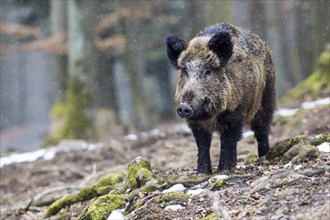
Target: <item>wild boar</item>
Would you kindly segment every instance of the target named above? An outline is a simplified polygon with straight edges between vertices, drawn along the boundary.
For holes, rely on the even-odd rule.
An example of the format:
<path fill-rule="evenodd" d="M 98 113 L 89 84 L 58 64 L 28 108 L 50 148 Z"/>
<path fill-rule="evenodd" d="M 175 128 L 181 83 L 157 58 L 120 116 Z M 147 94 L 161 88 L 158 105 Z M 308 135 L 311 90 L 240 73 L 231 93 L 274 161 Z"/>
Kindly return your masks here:
<path fill-rule="evenodd" d="M 188 42 L 174 35 L 170 35 L 166 37 L 167 54 L 170 62 L 178 71 L 178 78 L 175 97 L 179 104 L 176 109 L 177 114 L 182 118 L 186 118 L 187 122 L 193 133 L 198 148 L 197 173 L 212 173 L 210 154 L 210 148 L 213 131 L 220 132 L 221 142 L 221 148 L 218 172 L 230 172 L 236 166 L 237 156 L 237 143 L 241 138 L 244 123 L 248 124 L 254 132 L 258 145 L 258 153 L 259 157 L 265 156 L 269 149 L 269 142 L 268 137 L 270 130 L 270 126 L 276 105 L 275 82 L 275 70 L 273 60 L 268 46 L 257 35 L 246 30 L 227 23 L 220 23 L 206 28 Z"/>

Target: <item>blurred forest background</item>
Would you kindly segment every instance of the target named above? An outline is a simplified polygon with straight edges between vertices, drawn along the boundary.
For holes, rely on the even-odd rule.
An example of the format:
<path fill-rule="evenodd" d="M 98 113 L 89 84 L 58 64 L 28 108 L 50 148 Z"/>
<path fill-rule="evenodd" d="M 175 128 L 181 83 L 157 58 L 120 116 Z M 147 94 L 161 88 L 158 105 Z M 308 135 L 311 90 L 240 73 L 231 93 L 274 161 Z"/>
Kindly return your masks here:
<path fill-rule="evenodd" d="M 279 97 L 312 73 L 315 68 L 317 59 L 330 39 L 330 4 L 328 0 L 242 1 L 229 0 L 201 1 L 168 1 L 72 0 L 0 0 L 0 70 L 1 152 L 13 148 L 25 151 L 37 148 L 44 144 L 54 144 L 62 139 L 71 139 L 104 140 L 112 136 L 150 129 L 163 122 L 168 122 L 176 119 L 173 95 L 175 88 L 176 74 L 167 61 L 164 38 L 168 34 L 173 33 L 188 40 L 195 36 L 205 26 L 221 22 L 228 22 L 248 29 L 256 33 L 269 44 L 275 60 L 277 73 L 277 92 Z"/>

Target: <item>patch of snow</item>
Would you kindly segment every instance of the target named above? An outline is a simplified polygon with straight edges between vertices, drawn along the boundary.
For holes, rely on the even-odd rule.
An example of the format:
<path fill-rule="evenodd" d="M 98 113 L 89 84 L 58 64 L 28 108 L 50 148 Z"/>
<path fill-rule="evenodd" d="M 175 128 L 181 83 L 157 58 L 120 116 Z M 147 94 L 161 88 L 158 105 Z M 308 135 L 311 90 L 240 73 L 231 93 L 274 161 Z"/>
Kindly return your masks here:
<path fill-rule="evenodd" d="M 303 102 L 301 105 L 301 108 L 304 109 L 309 109 L 314 108 L 319 105 L 325 105 L 330 104 L 330 97 L 326 97 L 328 98 L 319 99 L 314 101 Z M 275 115 L 284 116 L 284 117 L 288 116 L 292 116 L 295 115 L 298 110 L 300 110 L 300 108 L 291 108 L 293 109 L 285 108 L 281 108 L 276 111 Z"/>
<path fill-rule="evenodd" d="M 323 105 L 330 104 L 330 97 L 326 97 L 328 98 L 319 99 L 314 101 L 305 102 L 301 104 L 301 107 L 305 109 L 309 109 L 314 108 L 318 105 Z"/>
<path fill-rule="evenodd" d="M 298 170 L 302 168 L 303 167 L 300 163 L 299 165 L 294 166 L 294 170 Z"/>
<path fill-rule="evenodd" d="M 108 218 L 106 219 L 109 220 L 121 220 L 125 218 L 124 214 L 123 216 L 123 210 L 121 209 L 116 210 L 112 211 Z"/>
<path fill-rule="evenodd" d="M 14 163 L 31 162 L 33 162 L 39 159 L 50 160 L 52 160 L 58 152 L 70 152 L 80 150 L 94 150 L 100 148 L 104 146 L 102 143 L 90 144 L 80 140 L 63 140 L 55 147 L 53 147 L 45 149 L 41 149 L 34 151 L 22 153 L 15 153 L 8 155 L 10 156 L 0 158 L 0 167 Z"/>
<path fill-rule="evenodd" d="M 283 168 L 290 168 L 292 164 L 291 161 L 283 166 L 285 167 Z"/>
<path fill-rule="evenodd" d="M 239 169 L 245 169 L 247 167 L 244 165 L 237 165 L 236 168 Z"/>
<path fill-rule="evenodd" d="M 330 153 L 330 142 L 325 142 L 317 146 L 318 150 L 319 148 L 319 151 L 323 152 Z"/>
<path fill-rule="evenodd" d="M 125 135 L 124 139 L 130 141 L 134 141 L 138 140 L 138 136 L 135 134 L 130 134 L 126 136 Z"/>
<path fill-rule="evenodd" d="M 217 175 L 215 176 L 211 179 L 220 180 L 225 180 L 229 178 L 229 176 L 227 175 Z"/>
<path fill-rule="evenodd" d="M 176 192 L 184 192 L 182 191 L 186 190 L 186 186 L 185 188 L 183 184 L 177 184 L 175 185 L 174 185 L 171 187 L 167 189 L 162 191 L 163 193 Z"/>
<path fill-rule="evenodd" d="M 54 147 L 55 148 L 44 149 L 23 153 L 14 153 L 10 155 L 7 157 L 1 157 L 0 160 L 0 167 L 5 166 L 3 165 L 8 165 L 12 163 L 32 162 L 37 160 L 38 159 L 42 158 L 46 160 L 52 160 L 54 157 L 57 151 L 58 150 Z"/>
<path fill-rule="evenodd" d="M 187 124 L 183 123 L 176 125 L 174 129 L 175 132 L 178 133 L 186 134 L 190 134 L 192 133 L 191 130 Z"/>
<path fill-rule="evenodd" d="M 252 131 L 246 131 L 248 132 L 244 132 L 242 136 L 243 138 L 243 139 L 248 137 L 254 135 L 254 132 Z"/>
<path fill-rule="evenodd" d="M 280 109 L 277 111 L 276 111 L 275 115 L 286 117 L 295 115 L 296 113 L 299 109 L 299 108 L 290 109 L 286 108 L 282 108 Z"/>
<path fill-rule="evenodd" d="M 188 189 L 187 194 L 192 195 L 197 195 L 204 191 L 206 189 L 197 189 L 193 190 L 189 190 Z"/>
<path fill-rule="evenodd" d="M 165 207 L 165 210 L 170 211 L 177 211 L 182 209 L 184 208 L 180 205 L 178 204 L 176 205 L 170 205 Z"/>

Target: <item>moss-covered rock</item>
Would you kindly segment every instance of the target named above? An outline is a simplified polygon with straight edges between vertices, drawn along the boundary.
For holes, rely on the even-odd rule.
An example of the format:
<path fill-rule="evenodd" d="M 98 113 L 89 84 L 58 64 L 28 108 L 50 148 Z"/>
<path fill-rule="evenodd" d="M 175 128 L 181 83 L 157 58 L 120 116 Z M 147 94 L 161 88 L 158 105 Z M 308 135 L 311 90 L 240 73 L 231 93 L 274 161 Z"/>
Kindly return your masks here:
<path fill-rule="evenodd" d="M 200 220 L 215 220 L 219 218 L 217 217 L 219 217 L 217 213 L 213 213 L 203 218 L 197 219 Z"/>
<path fill-rule="evenodd" d="M 128 168 L 127 170 L 128 172 L 127 177 L 125 183 L 126 187 L 131 189 L 135 189 L 139 188 L 152 179 L 154 175 L 153 174 L 151 170 L 150 162 L 145 158 L 141 157 L 138 157 L 134 159 L 128 164 Z"/>
<path fill-rule="evenodd" d="M 78 218 L 80 220 L 106 220 L 111 213 L 113 211 L 120 208 L 124 207 L 126 203 L 124 197 L 124 195 L 105 195 L 100 197 L 99 197 L 93 202 L 84 209 L 82 213 Z"/>
<path fill-rule="evenodd" d="M 265 157 L 269 160 L 282 160 L 283 156 L 289 149 L 295 145 L 300 143 L 305 140 L 306 140 L 307 137 L 305 136 L 297 136 L 299 137 L 289 138 L 284 140 L 277 143 L 272 147 L 270 148 L 268 153 Z"/>
<path fill-rule="evenodd" d="M 329 96 L 330 92 L 330 54 L 327 50 L 320 55 L 318 62 L 318 67 L 316 71 L 312 73 L 309 77 L 293 88 L 283 97 L 281 98 L 280 102 L 282 103 L 299 102 L 304 101 L 305 97 L 309 96 L 315 99 L 322 97 Z"/>
<path fill-rule="evenodd" d="M 296 163 L 302 160 L 309 160 L 317 157 L 319 152 L 316 146 L 325 142 L 330 142 L 330 132 L 329 132 L 314 136 L 300 136 L 286 139 L 277 143 L 271 147 L 266 157 L 268 160 L 283 161 L 287 161 L 291 160 L 292 163 Z"/>
<path fill-rule="evenodd" d="M 172 201 L 176 199 L 184 198 L 188 198 L 190 196 L 181 192 L 168 192 L 170 193 L 166 193 L 157 197 L 155 201 L 159 204 L 160 203 L 162 203 Z"/>
<path fill-rule="evenodd" d="M 249 165 L 255 163 L 259 161 L 259 157 L 255 154 L 251 154 L 253 153 L 250 154 L 249 153 L 245 159 L 245 165 Z"/>
<path fill-rule="evenodd" d="M 208 188 L 212 191 L 216 191 L 220 190 L 223 186 L 225 182 L 225 180 L 221 179 L 220 180 L 216 180 L 215 182 L 209 184 Z"/>
<path fill-rule="evenodd" d="M 325 142 L 330 142 L 330 132 L 326 132 L 328 133 L 324 133 L 311 138 L 311 140 L 310 144 L 314 146 L 317 146 Z"/>
<path fill-rule="evenodd" d="M 83 188 L 76 194 L 71 194 L 63 197 L 53 203 L 49 206 L 47 210 L 46 217 L 49 217 L 57 214 L 62 208 L 67 207 L 78 202 L 81 202 L 90 200 L 98 196 L 104 195 L 110 192 L 110 190 L 114 188 L 112 187 L 124 180 L 124 175 L 121 173 L 115 173 L 102 177 L 99 182 L 92 186 L 88 186 Z"/>

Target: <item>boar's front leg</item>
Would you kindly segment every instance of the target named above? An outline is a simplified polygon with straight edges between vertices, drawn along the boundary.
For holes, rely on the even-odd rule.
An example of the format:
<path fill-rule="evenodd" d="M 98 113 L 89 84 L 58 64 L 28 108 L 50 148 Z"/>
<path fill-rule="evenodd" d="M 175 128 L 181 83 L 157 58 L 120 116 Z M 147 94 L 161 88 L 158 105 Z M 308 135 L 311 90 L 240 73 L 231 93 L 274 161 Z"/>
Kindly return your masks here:
<path fill-rule="evenodd" d="M 227 171 L 231 171 L 234 167 L 235 169 L 237 158 L 237 143 L 240 139 L 242 135 L 243 120 L 241 114 L 237 114 L 229 115 L 225 128 L 221 133 L 221 148 L 218 172 Z"/>
<path fill-rule="evenodd" d="M 210 156 L 210 146 L 212 138 L 212 133 L 206 131 L 199 126 L 195 125 L 193 125 L 189 127 L 191 127 L 198 149 L 198 162 L 197 160 L 198 166 L 197 171 L 198 173 L 202 173 L 211 174 L 212 172 Z"/>

